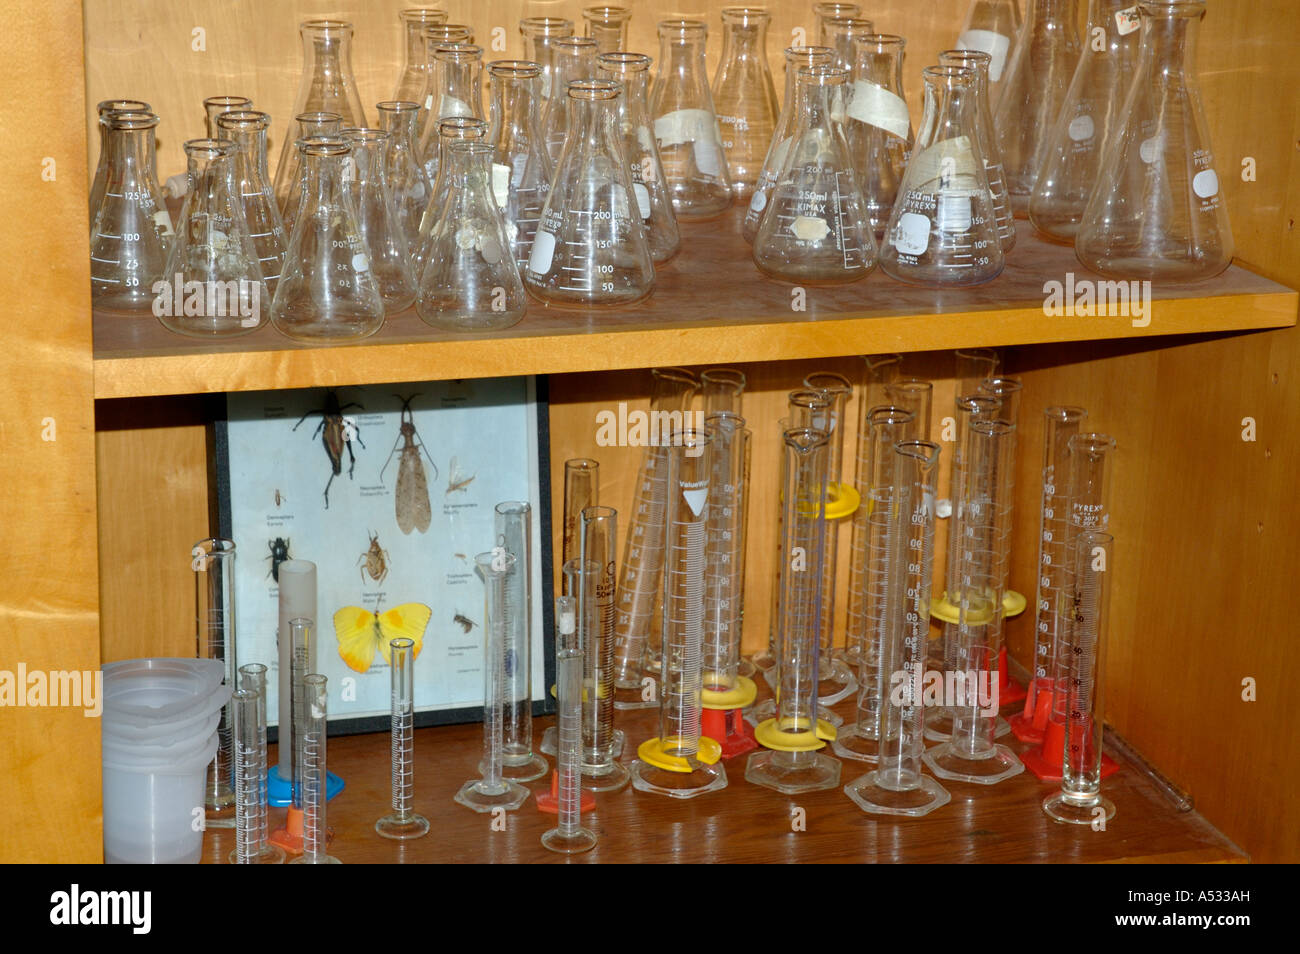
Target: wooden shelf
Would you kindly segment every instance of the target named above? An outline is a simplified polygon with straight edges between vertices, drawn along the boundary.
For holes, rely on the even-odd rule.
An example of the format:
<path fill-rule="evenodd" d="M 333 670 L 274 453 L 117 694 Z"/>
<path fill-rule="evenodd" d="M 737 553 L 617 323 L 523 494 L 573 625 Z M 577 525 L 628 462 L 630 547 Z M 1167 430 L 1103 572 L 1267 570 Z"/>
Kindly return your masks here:
<path fill-rule="evenodd" d="M 219 342 L 197 342 L 171 334 L 155 318 L 94 315 L 95 397 L 108 398 L 379 383 L 396 381 L 573 372 L 590 370 L 831 357 L 847 354 L 1160 336 L 1294 326 L 1300 301 L 1299 293 L 1236 266 L 1210 282 L 1189 286 L 1154 287 L 1151 323 L 1135 328 L 1127 317 L 1049 317 L 1044 314 L 1045 282 L 1088 277 L 1069 248 L 1043 243 L 1024 222 L 1004 273 L 994 282 L 971 289 L 942 291 L 902 285 L 877 270 L 859 283 L 806 287 L 806 311 L 792 310 L 793 286 L 760 276 L 738 231 L 739 209 L 722 219 L 683 227 L 683 252 L 661 268 L 655 294 L 638 307 L 589 313 L 554 309 L 533 302 L 523 322 L 502 334 L 468 335 L 436 331 L 409 311 L 390 317 L 381 332 L 359 344 L 312 348 L 289 341 L 268 326 L 248 337 Z"/>
<path fill-rule="evenodd" d="M 791 798 L 749 783 L 744 779 L 745 755 L 726 762 L 728 788 L 685 802 L 632 790 L 597 795 L 597 811 L 584 815 L 584 824 L 598 834 L 597 848 L 574 861 L 623 863 L 952 862 L 1244 862 L 1247 857 L 1195 811 L 1180 815 L 1148 779 L 1128 764 L 1104 783 L 1104 791 L 1118 811 L 1104 832 L 1053 823 L 1042 811 L 1040 802 L 1060 785 L 1040 783 L 1028 772 L 991 787 L 944 781 L 953 800 L 923 819 L 897 819 L 863 814 L 840 788 L 871 769 L 866 763 L 842 761 L 841 787 Z M 421 729 L 415 733 L 415 809 L 431 821 L 431 834 L 404 844 L 377 836 L 373 823 L 390 809 L 389 737 L 387 733 L 335 738 L 329 740 L 328 765 L 347 782 L 345 790 L 328 805 L 328 823 L 336 832 L 329 852 L 345 863 L 533 863 L 565 860 L 540 846 L 540 836 L 555 825 L 555 816 L 539 813 L 534 795 L 547 789 L 550 780 L 528 784 L 533 795 L 509 817 L 504 831 L 491 831 L 491 815 L 476 814 L 452 800 L 464 781 L 476 777 L 482 742 L 481 724 Z M 618 713 L 617 724 L 628 734 L 626 760 L 635 758 L 634 746 L 657 732 L 657 712 Z M 224 863 L 234 843 L 234 831 L 227 829 L 206 832 L 203 861 Z M 806 831 L 793 831 L 791 809 L 796 806 L 806 809 Z M 283 826 L 285 809 L 271 809 L 271 828 Z M 533 720 L 536 741 L 553 718 Z M 851 707 L 841 704 L 836 710 L 847 716 Z M 1018 752 L 1025 748 L 1013 739 L 1008 743 Z"/>

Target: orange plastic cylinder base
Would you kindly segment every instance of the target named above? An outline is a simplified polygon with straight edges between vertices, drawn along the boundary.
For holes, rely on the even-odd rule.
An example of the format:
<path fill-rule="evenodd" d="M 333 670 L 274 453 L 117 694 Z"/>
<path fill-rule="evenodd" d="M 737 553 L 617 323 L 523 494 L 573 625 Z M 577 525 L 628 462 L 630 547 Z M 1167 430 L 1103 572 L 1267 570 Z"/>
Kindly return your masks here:
<path fill-rule="evenodd" d="M 298 855 L 303 853 L 303 811 L 291 806 L 287 809 L 286 828 L 277 829 L 268 835 L 268 841 L 291 854 Z"/>
<path fill-rule="evenodd" d="M 558 771 L 552 770 L 550 791 L 546 793 L 541 793 L 536 796 L 537 807 L 540 812 L 551 814 L 558 814 L 558 801 L 559 797 L 558 784 Z M 596 801 L 593 793 L 586 788 L 581 789 L 580 804 L 581 811 L 587 812 L 596 810 Z"/>

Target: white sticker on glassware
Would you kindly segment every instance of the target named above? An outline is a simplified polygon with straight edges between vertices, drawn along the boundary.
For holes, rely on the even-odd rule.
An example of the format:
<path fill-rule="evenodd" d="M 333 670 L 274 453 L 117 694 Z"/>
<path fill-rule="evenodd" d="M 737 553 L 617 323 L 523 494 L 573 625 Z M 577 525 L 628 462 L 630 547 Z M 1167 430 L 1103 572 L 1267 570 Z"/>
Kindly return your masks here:
<path fill-rule="evenodd" d="M 716 176 L 720 173 L 722 155 L 720 146 L 715 140 L 702 138 L 696 140 L 693 145 L 693 152 L 696 166 L 700 173 L 706 176 Z"/>
<path fill-rule="evenodd" d="M 1161 155 L 1163 144 L 1162 137 L 1158 135 L 1143 141 L 1140 145 L 1139 150 L 1139 154 L 1142 161 L 1148 164 L 1154 163 Z"/>
<path fill-rule="evenodd" d="M 528 158 L 526 154 L 522 154 L 514 157 L 512 161 L 512 167 L 510 181 L 511 187 L 517 189 L 522 183 L 527 170 Z"/>
<path fill-rule="evenodd" d="M 459 227 L 454 236 L 457 247 L 462 250 L 469 250 L 475 248 L 478 243 L 478 231 L 473 225 L 465 224 Z"/>
<path fill-rule="evenodd" d="M 504 208 L 508 202 L 511 178 L 511 167 L 501 163 L 492 162 L 492 188 L 498 208 Z"/>
<path fill-rule="evenodd" d="M 342 170 L 343 180 L 347 182 L 355 181 L 357 177 L 357 166 L 354 157 L 350 155 L 344 157 Z"/>
<path fill-rule="evenodd" d="M 528 271 L 543 275 L 550 271 L 556 244 L 555 236 L 551 233 L 540 230 L 536 232 L 528 264 Z"/>
<path fill-rule="evenodd" d="M 905 140 L 910 129 L 910 118 L 906 102 L 893 92 L 867 80 L 856 80 L 852 86 L 852 93 L 848 103 L 847 117 L 877 127 L 901 139 Z"/>
<path fill-rule="evenodd" d="M 633 182 L 633 191 L 641 218 L 647 221 L 651 215 L 651 207 L 649 190 L 643 183 L 637 182 Z"/>
<path fill-rule="evenodd" d="M 671 112 L 654 120 L 654 133 L 660 149 L 680 144 L 697 142 L 702 140 L 717 141 L 716 121 L 711 111 L 700 109 L 684 109 Z"/>
<path fill-rule="evenodd" d="M 652 150 L 656 144 L 654 135 L 648 127 L 644 125 L 637 126 L 636 135 L 637 141 L 641 148 L 648 152 Z"/>
<path fill-rule="evenodd" d="M 799 215 L 794 218 L 790 225 L 791 232 L 801 241 L 821 242 L 830 232 L 830 226 L 823 218 Z"/>
<path fill-rule="evenodd" d="M 970 195 L 964 192 L 941 192 L 937 197 L 935 222 L 938 228 L 946 232 L 965 232 L 970 228 L 972 217 L 972 203 Z"/>
<path fill-rule="evenodd" d="M 439 104 L 438 118 L 442 119 L 452 117 L 471 117 L 473 113 L 468 104 L 454 96 L 443 94 Z"/>
<path fill-rule="evenodd" d="M 424 107 L 427 110 L 431 110 L 433 106 L 433 94 L 427 95 L 425 100 Z"/>
<path fill-rule="evenodd" d="M 369 263 L 367 255 L 363 253 L 357 253 L 352 256 L 351 263 L 352 267 L 355 272 L 364 272 L 369 270 Z"/>
<path fill-rule="evenodd" d="M 975 157 L 969 136 L 959 136 L 935 142 L 914 158 L 909 165 L 910 181 L 923 185 L 928 183 L 941 182 L 950 188 L 965 184 L 974 185 L 976 169 Z"/>
<path fill-rule="evenodd" d="M 1004 69 L 1011 41 L 1010 37 L 988 30 L 976 29 L 964 31 L 958 38 L 957 48 L 967 50 L 978 50 L 990 54 L 989 78 L 991 82 L 998 82 Z"/>
<path fill-rule="evenodd" d="M 901 254 L 918 255 L 927 250 L 930 234 L 930 219 L 926 216 L 918 213 L 906 212 L 900 216 L 893 239 L 894 246 Z"/>
<path fill-rule="evenodd" d="M 1090 115 L 1080 115 L 1071 120 L 1068 126 L 1068 133 L 1071 139 L 1076 142 L 1081 142 L 1092 138 L 1095 132 L 1095 124 Z"/>
<path fill-rule="evenodd" d="M 1219 182 L 1216 172 L 1210 168 L 1195 174 L 1192 183 L 1193 189 L 1196 195 L 1201 198 L 1209 198 L 1215 196 L 1219 190 Z"/>
<path fill-rule="evenodd" d="M 1115 19 L 1117 30 L 1120 36 L 1125 36 L 1139 29 L 1141 24 L 1138 7 L 1137 5 L 1115 12 Z"/>
<path fill-rule="evenodd" d="M 479 252 L 484 261 L 494 265 L 500 262 L 503 254 L 501 245 L 497 238 L 489 234 L 484 234 L 481 238 L 479 246 Z"/>
<path fill-rule="evenodd" d="M 760 188 L 753 193 L 749 206 L 750 209 L 756 212 L 761 212 L 765 207 L 767 203 L 767 198 L 765 190 Z"/>
<path fill-rule="evenodd" d="M 156 228 L 166 235 L 174 234 L 168 211 L 164 209 L 157 209 L 153 215 L 153 220 Z"/>

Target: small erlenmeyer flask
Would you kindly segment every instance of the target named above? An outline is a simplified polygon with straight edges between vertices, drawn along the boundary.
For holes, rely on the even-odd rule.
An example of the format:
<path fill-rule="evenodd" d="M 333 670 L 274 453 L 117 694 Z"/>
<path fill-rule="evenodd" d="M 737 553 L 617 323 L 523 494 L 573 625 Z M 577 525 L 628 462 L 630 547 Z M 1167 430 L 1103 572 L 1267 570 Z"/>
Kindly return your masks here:
<path fill-rule="evenodd" d="M 984 51 L 990 55 L 989 76 L 991 102 L 996 102 L 1005 69 L 1016 46 L 1022 23 L 1018 0 L 971 0 L 955 46 L 959 49 Z"/>
<path fill-rule="evenodd" d="M 299 29 L 303 50 L 304 72 L 294 104 L 293 115 L 327 112 L 339 114 L 341 126 L 364 127 L 367 123 L 354 79 L 351 58 L 353 26 L 350 22 L 332 19 L 304 20 Z M 283 208 L 284 192 L 280 186 L 282 170 L 297 152 L 294 135 L 286 135 L 277 169 L 276 190 L 287 222 L 290 214 Z M 329 134 L 324 130 L 299 130 L 299 137 Z"/>
<path fill-rule="evenodd" d="M 408 251 L 412 251 L 419 234 L 420 221 L 429 201 L 431 188 L 417 145 L 419 106 L 415 101 L 385 101 L 377 104 L 380 127 L 390 133 L 385 159 L 386 176 L 407 245 Z"/>
<path fill-rule="evenodd" d="M 988 72 L 991 58 L 988 53 L 978 50 L 950 50 L 940 54 L 939 65 L 969 68 L 975 73 L 976 94 L 975 120 L 979 145 L 993 201 L 999 240 L 1004 255 L 1012 249 L 1016 242 L 1015 224 L 998 145 L 995 137 L 988 91 Z"/>
<path fill-rule="evenodd" d="M 376 277 L 370 268 L 368 250 L 360 232 L 355 202 L 344 176 L 345 161 L 351 158 L 351 145 L 340 138 L 316 137 L 298 142 L 304 169 L 302 203 L 291 231 L 284 269 L 270 309 L 273 326 L 290 338 L 313 342 L 332 342 L 363 338 L 377 332 L 384 321 L 384 304 Z"/>
<path fill-rule="evenodd" d="M 726 7 L 721 12 L 724 30 L 721 60 L 713 80 L 712 94 L 723 138 L 722 143 L 733 192 L 739 198 L 747 197 L 756 187 L 766 152 L 769 147 L 779 114 L 779 109 L 766 49 L 770 13 L 762 7 Z"/>
<path fill-rule="evenodd" d="M 633 13 L 629 8 L 618 6 L 592 6 L 584 9 L 582 14 L 585 25 L 585 35 L 597 41 L 598 54 L 620 51 L 626 50 L 628 25 Z"/>
<path fill-rule="evenodd" d="M 707 27 L 701 20 L 664 20 L 657 25 L 660 42 L 660 61 L 651 96 L 650 113 L 675 212 L 678 218 L 705 218 L 720 214 L 731 205 L 732 193 L 718 123 L 707 78 L 705 59 Z"/>
<path fill-rule="evenodd" d="M 343 138 L 352 145 L 352 154 L 344 164 L 344 178 L 356 204 L 358 230 L 368 251 L 369 267 L 377 282 L 386 313 L 393 314 L 410 307 L 415 299 L 416 285 L 404 231 L 387 181 L 385 155 L 392 136 L 380 129 L 350 128 L 343 131 Z"/>
<path fill-rule="evenodd" d="M 638 53 L 614 52 L 598 56 L 598 70 L 621 83 L 624 93 L 617 98 L 618 114 L 616 122 L 625 158 L 630 170 L 633 191 L 652 259 L 657 264 L 671 259 L 680 248 L 680 234 L 648 113 L 647 102 L 651 57 Z"/>
<path fill-rule="evenodd" d="M 398 15 L 403 35 L 404 61 L 392 99 L 396 101 L 419 101 L 428 85 L 429 62 L 423 30 L 429 26 L 439 26 L 447 23 L 448 12 L 433 8 L 407 8 L 399 11 Z"/>
<path fill-rule="evenodd" d="M 268 294 L 273 295 L 282 269 L 288 238 L 267 174 L 267 131 L 271 120 L 267 113 L 249 110 L 222 113 L 217 120 L 220 137 L 234 142 L 238 148 L 234 163 L 236 192 L 252 239 L 262 277 L 266 285 Z M 269 308 L 268 298 L 261 303 Z"/>
<path fill-rule="evenodd" d="M 1130 86 L 1140 41 L 1140 21 L 1129 0 L 1090 0 L 1085 47 L 1047 145 L 1037 181 L 1029 203 L 1029 217 L 1038 234 L 1054 242 L 1073 243 L 1082 215 L 1099 176 L 1103 147 Z"/>
<path fill-rule="evenodd" d="M 816 26 L 816 44 L 822 46 L 830 46 L 827 22 L 832 19 L 860 17 L 862 12 L 861 5 L 856 3 L 819 2 L 812 5 Z"/>
<path fill-rule="evenodd" d="M 92 299 L 97 308 L 129 311 L 148 307 L 154 299 L 153 284 L 163 276 L 174 233 L 156 176 L 155 130 L 160 119 L 151 112 L 109 112 L 106 117 L 105 157 L 106 172 L 102 197 L 91 218 L 90 253 Z"/>
<path fill-rule="evenodd" d="M 486 137 L 490 125 L 484 120 L 471 117 L 452 117 L 438 121 L 434 128 L 438 138 L 436 145 L 438 173 L 431 180 L 431 194 L 421 219 L 418 239 L 411 250 L 415 274 L 421 276 L 428 249 L 429 237 L 433 222 L 440 210 L 447 194 L 447 184 L 441 174 L 441 159 L 446 153 L 449 143 L 459 140 L 480 140 Z"/>
<path fill-rule="evenodd" d="M 576 80 L 569 84 L 569 129 L 524 277 L 525 287 L 543 302 L 575 306 L 629 304 L 647 297 L 654 288 L 655 273 L 615 122 L 620 84 L 606 80 Z"/>
<path fill-rule="evenodd" d="M 205 112 L 205 128 L 207 138 L 212 139 L 221 138 L 217 121 L 220 115 L 226 112 L 245 110 L 251 110 L 253 104 L 251 99 L 241 96 L 227 96 L 209 97 L 203 100 Z"/>
<path fill-rule="evenodd" d="M 492 185 L 497 204 L 501 208 L 515 261 L 521 272 L 526 266 L 553 174 L 538 122 L 538 101 L 542 71 L 540 65 L 529 61 L 496 61 L 489 65 L 491 88 L 489 140 L 493 146 Z"/>
<path fill-rule="evenodd" d="M 925 89 L 923 117 L 881 251 L 881 267 L 895 279 L 917 285 L 961 286 L 981 283 L 997 277 L 1006 262 L 998 240 L 996 219 L 975 126 L 976 76 L 967 68 L 938 66 L 923 70 Z"/>
<path fill-rule="evenodd" d="M 753 260 L 764 274 L 786 281 L 805 283 L 843 283 L 863 278 L 877 261 L 877 246 L 862 195 L 854 176 L 841 126 L 834 118 L 841 108 L 835 101 L 845 95 L 850 71 L 832 66 L 802 68 L 798 76 L 797 123 L 780 173 L 772 190 L 771 204 L 761 223 L 753 247 Z"/>
<path fill-rule="evenodd" d="M 874 234 L 879 240 L 884 234 L 912 148 L 913 134 L 908 107 L 903 97 L 902 70 L 905 41 L 900 35 L 870 34 L 857 39 L 852 91 L 845 111 L 844 132 L 856 178 L 862 190 Z"/>
<path fill-rule="evenodd" d="M 425 66 L 424 71 L 425 84 L 414 97 L 420 104 L 421 108 L 418 123 L 418 141 L 423 142 L 430 124 L 431 112 L 440 98 L 440 81 L 437 76 L 438 67 L 436 53 L 439 47 L 454 44 L 473 44 L 473 33 L 469 26 L 462 24 L 425 24 L 420 31 L 424 47 Z"/>
<path fill-rule="evenodd" d="M 439 205 L 430 233 L 428 258 L 421 276 L 416 306 L 421 319 L 436 327 L 461 331 L 500 330 L 514 325 L 522 318 L 526 308 L 526 297 L 517 266 L 511 254 L 505 221 L 493 195 L 490 179 L 493 146 L 483 141 L 459 140 L 447 144 L 443 177 L 447 187 L 446 200 Z"/>
<path fill-rule="evenodd" d="M 1062 107 L 1081 52 L 1078 30 L 1078 0 L 1031 0 L 1015 49 L 1008 63 L 994 111 L 994 128 L 1014 215 L 1027 218 L 1029 197 L 1032 193 L 1049 144 L 1048 140 Z"/>
<path fill-rule="evenodd" d="M 437 147 L 438 122 L 443 119 L 457 117 L 484 119 L 481 91 L 482 79 L 482 48 L 469 43 L 451 43 L 438 45 L 434 52 L 434 67 L 430 75 L 432 85 L 425 96 L 429 107 L 429 119 L 421 138 L 420 149 L 425 164 L 426 174 L 432 183 L 436 178 L 439 155 Z"/>
<path fill-rule="evenodd" d="M 825 19 L 823 29 L 826 36 L 826 45 L 835 50 L 834 65 L 846 69 L 853 70 L 857 57 L 857 44 L 860 38 L 875 34 L 874 22 L 868 19 L 855 16 L 851 17 L 833 17 Z"/>
<path fill-rule="evenodd" d="M 752 244 L 769 201 L 771 189 L 783 165 L 796 122 L 796 106 L 799 71 L 805 67 L 831 65 L 835 50 L 825 46 L 788 47 L 784 52 L 785 62 L 785 89 L 782 109 L 764 160 L 763 165 L 742 224 L 742 234 L 746 241 Z"/>
<path fill-rule="evenodd" d="M 229 140 L 202 139 L 186 141 L 188 188 L 162 281 L 168 287 L 155 299 L 154 312 L 170 331 L 196 337 L 233 337 L 254 331 L 264 323 L 264 309 L 269 298 L 257 261 L 257 255 L 237 193 L 235 163 L 238 147 Z"/>
<path fill-rule="evenodd" d="M 1141 45 L 1129 91 L 1106 144 L 1095 189 L 1084 212 L 1076 238 L 1076 255 L 1085 266 L 1104 275 L 1133 279 L 1197 281 L 1216 276 L 1230 265 L 1234 248 L 1225 201 L 1222 194 L 1196 76 L 1195 53 L 1200 22 L 1206 11 L 1206 0 L 1148 0 L 1139 5 L 1142 26 Z"/>
<path fill-rule="evenodd" d="M 287 157 L 282 153 L 274 184 L 275 195 L 287 229 L 295 219 L 301 192 L 302 178 L 301 153 L 296 148 Z M 296 135 L 291 141 L 316 137 L 336 137 L 343 127 L 343 117 L 336 113 L 327 111 L 318 111 L 295 115 Z"/>
<path fill-rule="evenodd" d="M 151 105 L 143 101 L 122 99 L 101 101 L 97 106 L 99 142 L 99 151 L 95 176 L 90 190 L 89 209 L 92 219 L 102 200 L 108 167 L 108 152 L 106 148 L 106 141 L 108 130 L 108 115 L 113 112 L 131 112 L 152 113 Z"/>
<path fill-rule="evenodd" d="M 593 38 L 570 36 L 555 38 L 550 44 L 553 66 L 552 80 L 558 90 L 565 90 L 570 81 L 593 78 L 595 73 L 597 45 Z M 547 102 L 540 125 L 541 131 L 552 166 L 557 163 L 568 131 L 568 115 L 571 100 L 566 96 L 554 96 Z"/>
<path fill-rule="evenodd" d="M 519 24 L 519 31 L 525 45 L 525 58 L 542 66 L 543 71 L 541 81 L 541 99 L 543 103 L 548 102 L 557 86 L 553 81 L 554 68 L 551 44 L 555 38 L 574 35 L 574 21 L 558 17 L 538 16 L 522 18 Z M 559 95 L 564 95 L 564 89 L 558 89 Z"/>

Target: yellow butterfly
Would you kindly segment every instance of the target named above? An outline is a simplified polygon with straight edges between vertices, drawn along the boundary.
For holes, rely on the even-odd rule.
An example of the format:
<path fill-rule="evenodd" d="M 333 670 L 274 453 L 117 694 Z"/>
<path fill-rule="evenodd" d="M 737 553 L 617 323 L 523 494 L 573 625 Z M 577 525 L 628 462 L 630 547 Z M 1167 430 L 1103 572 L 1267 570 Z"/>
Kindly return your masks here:
<path fill-rule="evenodd" d="M 420 652 L 425 630 L 431 617 L 431 608 L 419 603 L 406 603 L 377 615 L 361 607 L 347 606 L 334 613 L 333 620 L 341 658 L 351 670 L 361 673 L 366 672 L 372 664 L 377 649 L 381 651 L 386 662 L 391 663 L 391 640 L 404 637 L 414 641 L 413 653 L 417 659 Z"/>

